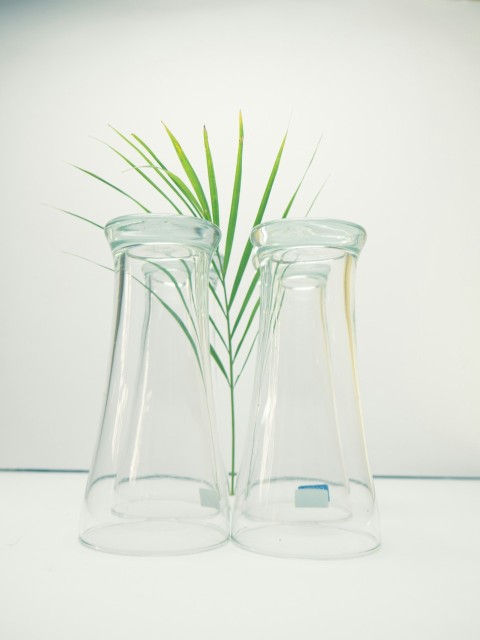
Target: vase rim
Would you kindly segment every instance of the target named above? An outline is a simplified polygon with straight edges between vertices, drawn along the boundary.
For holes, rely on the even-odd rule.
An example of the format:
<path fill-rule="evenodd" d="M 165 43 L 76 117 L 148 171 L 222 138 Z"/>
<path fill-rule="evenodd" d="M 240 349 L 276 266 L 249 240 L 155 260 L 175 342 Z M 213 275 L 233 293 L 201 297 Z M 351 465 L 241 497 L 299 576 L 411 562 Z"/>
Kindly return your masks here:
<path fill-rule="evenodd" d="M 261 252 L 292 247 L 329 247 L 341 249 L 358 256 L 364 245 L 367 235 L 365 229 L 359 224 L 341 219 L 321 218 L 310 218 L 298 219 L 284 219 L 265 222 L 253 228 L 250 237 L 256 252 Z"/>
<path fill-rule="evenodd" d="M 148 213 L 137 213 L 115 217 L 107 222 L 104 229 L 105 234 L 114 252 L 139 244 L 178 244 L 193 245 L 211 252 L 218 246 L 221 236 L 221 232 L 218 226 L 207 220 L 191 216 L 168 213 Z"/>

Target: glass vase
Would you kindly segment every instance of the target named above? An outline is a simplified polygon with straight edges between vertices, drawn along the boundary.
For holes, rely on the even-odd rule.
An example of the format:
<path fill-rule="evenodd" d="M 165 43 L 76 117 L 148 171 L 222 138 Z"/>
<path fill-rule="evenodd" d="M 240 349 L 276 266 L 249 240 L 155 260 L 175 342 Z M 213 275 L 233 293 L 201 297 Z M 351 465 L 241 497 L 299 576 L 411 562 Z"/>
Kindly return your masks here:
<path fill-rule="evenodd" d="M 116 286 L 112 358 L 101 430 L 87 484 L 81 517 L 80 540 L 87 546 L 108 552 L 142 555 L 169 555 L 207 550 L 225 543 L 229 536 L 227 479 L 219 458 L 212 400 L 209 341 L 208 290 L 210 263 L 220 238 L 220 229 L 207 221 L 188 217 L 147 214 L 116 218 L 104 228 L 115 260 Z"/>
<path fill-rule="evenodd" d="M 260 323 L 254 397 L 252 403 L 250 435 L 238 479 L 232 530 L 232 541 L 249 550 L 271 555 L 307 558 L 336 558 L 362 555 L 379 546 L 379 526 L 373 485 L 367 458 L 357 378 L 354 315 L 354 278 L 356 262 L 366 238 L 365 230 L 353 223 L 323 219 L 270 221 L 253 229 L 254 260 L 260 271 L 261 290 Z"/>

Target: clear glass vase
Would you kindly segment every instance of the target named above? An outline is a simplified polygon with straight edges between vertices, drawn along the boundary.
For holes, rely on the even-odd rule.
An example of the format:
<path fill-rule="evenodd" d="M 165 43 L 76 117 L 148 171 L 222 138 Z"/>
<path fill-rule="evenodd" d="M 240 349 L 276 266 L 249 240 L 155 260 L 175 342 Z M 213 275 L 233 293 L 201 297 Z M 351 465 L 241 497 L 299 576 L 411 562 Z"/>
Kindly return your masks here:
<path fill-rule="evenodd" d="M 341 558 L 367 553 L 379 546 L 379 526 L 372 480 L 367 459 L 357 379 L 354 316 L 354 277 L 356 261 L 365 241 L 365 230 L 354 224 L 335 220 L 312 219 L 270 222 L 256 227 L 251 234 L 256 265 L 260 270 L 261 290 L 260 325 L 255 385 L 251 416 L 251 431 L 238 478 L 232 533 L 233 541 L 249 550 L 271 555 L 310 558 Z"/>
<path fill-rule="evenodd" d="M 148 214 L 116 218 L 106 225 L 105 232 L 114 256 L 116 276 L 115 315 L 112 358 L 102 425 L 93 464 L 88 478 L 80 524 L 80 539 L 87 546 L 108 552 L 143 555 L 161 555 L 187 553 L 210 549 L 225 543 L 229 536 L 227 479 L 219 458 L 212 400 L 209 343 L 208 289 L 210 263 L 220 238 L 220 229 L 206 221 L 188 217 Z"/>

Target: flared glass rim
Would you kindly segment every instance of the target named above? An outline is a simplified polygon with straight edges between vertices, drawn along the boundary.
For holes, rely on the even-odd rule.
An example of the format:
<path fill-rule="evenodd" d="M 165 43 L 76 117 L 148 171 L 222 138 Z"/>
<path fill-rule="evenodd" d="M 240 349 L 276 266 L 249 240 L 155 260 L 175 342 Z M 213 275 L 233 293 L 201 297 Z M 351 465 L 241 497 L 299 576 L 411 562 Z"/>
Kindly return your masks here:
<path fill-rule="evenodd" d="M 302 247 L 328 247 L 342 249 L 354 255 L 358 255 L 364 246 L 367 235 L 365 229 L 359 224 L 339 219 L 323 218 L 309 218 L 290 220 L 283 219 L 265 222 L 254 227 L 250 235 L 250 239 L 257 253 L 279 249 Z"/>
<path fill-rule="evenodd" d="M 183 216 L 179 214 L 165 213 L 137 213 L 113 218 L 106 223 L 104 231 L 111 248 L 115 252 L 140 244 L 171 244 L 193 246 L 212 252 L 217 248 L 221 238 L 221 232 L 218 226 L 209 221 L 191 216 Z"/>

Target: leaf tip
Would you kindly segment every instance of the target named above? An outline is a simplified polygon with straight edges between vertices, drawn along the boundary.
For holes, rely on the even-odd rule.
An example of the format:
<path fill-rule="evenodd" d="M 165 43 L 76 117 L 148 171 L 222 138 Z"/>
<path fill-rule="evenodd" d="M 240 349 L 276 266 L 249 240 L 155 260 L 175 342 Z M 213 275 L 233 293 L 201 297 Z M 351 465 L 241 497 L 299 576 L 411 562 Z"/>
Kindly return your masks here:
<path fill-rule="evenodd" d="M 106 125 L 118 135 L 121 137 L 123 137 L 123 136 L 117 128 L 110 124 Z"/>

